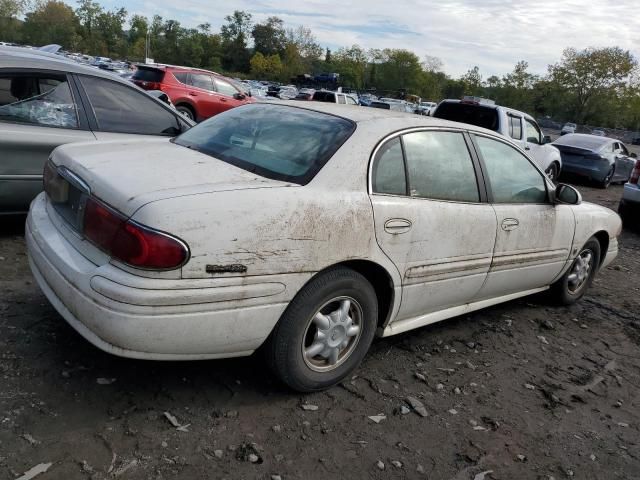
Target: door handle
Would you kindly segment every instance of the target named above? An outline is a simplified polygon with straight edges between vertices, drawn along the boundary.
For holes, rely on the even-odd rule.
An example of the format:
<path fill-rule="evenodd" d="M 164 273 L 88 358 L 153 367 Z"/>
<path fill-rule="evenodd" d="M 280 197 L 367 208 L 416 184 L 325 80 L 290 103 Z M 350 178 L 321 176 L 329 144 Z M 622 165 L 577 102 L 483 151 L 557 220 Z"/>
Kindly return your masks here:
<path fill-rule="evenodd" d="M 406 219 L 392 218 L 394 219 L 388 219 L 385 223 L 384 228 L 385 232 L 392 234 L 400 234 L 408 232 L 412 226 L 412 222 Z"/>
<path fill-rule="evenodd" d="M 191 96 L 197 96 L 197 94 L 198 93 L 192 92 L 187 93 Z"/>
<path fill-rule="evenodd" d="M 510 231 L 515 229 L 519 226 L 519 222 L 517 219 L 511 218 L 502 219 L 501 228 L 506 231 Z"/>
<path fill-rule="evenodd" d="M 528 145 L 526 147 L 525 145 L 525 150 L 528 151 L 532 150 L 531 149 Z"/>
<path fill-rule="evenodd" d="M 220 101 L 223 102 L 227 102 L 227 99 L 223 97 L 220 97 Z"/>

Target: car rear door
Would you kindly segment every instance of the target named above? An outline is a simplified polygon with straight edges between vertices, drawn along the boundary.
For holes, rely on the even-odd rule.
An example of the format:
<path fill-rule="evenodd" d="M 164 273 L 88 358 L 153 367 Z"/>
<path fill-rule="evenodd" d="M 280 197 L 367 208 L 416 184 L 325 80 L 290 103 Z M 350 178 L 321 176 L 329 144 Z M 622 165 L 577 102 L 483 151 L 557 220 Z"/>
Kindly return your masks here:
<path fill-rule="evenodd" d="M 0 213 L 26 212 L 31 201 L 42 189 L 42 176 L 44 165 L 53 149 L 60 145 L 75 142 L 96 140 L 89 128 L 83 106 L 78 100 L 78 95 L 70 76 L 64 72 L 27 70 L 10 70 L 2 69 L 0 73 Z"/>
<path fill-rule="evenodd" d="M 478 176 L 479 168 L 467 135 L 460 130 L 417 130 L 394 135 L 384 141 L 376 150 L 372 161 L 370 187 L 377 243 L 397 267 L 402 277 L 402 300 L 396 320 L 410 319 L 449 307 L 461 305 L 471 300 L 482 287 L 491 264 L 496 232 L 496 217 L 493 209 L 486 201 L 486 191 Z"/>
<path fill-rule="evenodd" d="M 225 111 L 238 106 L 242 105 L 247 102 L 243 99 L 236 98 L 236 96 L 241 93 L 229 82 L 219 77 L 213 76 L 216 91 L 221 105 L 221 111 Z"/>
<path fill-rule="evenodd" d="M 162 136 L 170 138 L 188 128 L 188 124 L 180 114 L 135 87 L 105 78 L 78 74 L 77 78 L 83 100 L 88 106 L 88 119 L 90 127 L 98 140 L 131 139 L 137 137 Z"/>
<path fill-rule="evenodd" d="M 487 186 L 488 196 L 497 218 L 497 231 L 492 263 L 485 283 L 475 300 L 487 299 L 548 286 L 562 270 L 569 257 L 575 229 L 575 221 L 571 205 L 554 205 L 549 200 L 547 180 L 543 173 L 520 151 L 505 141 L 492 137 L 477 134 L 472 135 L 483 170 Z"/>

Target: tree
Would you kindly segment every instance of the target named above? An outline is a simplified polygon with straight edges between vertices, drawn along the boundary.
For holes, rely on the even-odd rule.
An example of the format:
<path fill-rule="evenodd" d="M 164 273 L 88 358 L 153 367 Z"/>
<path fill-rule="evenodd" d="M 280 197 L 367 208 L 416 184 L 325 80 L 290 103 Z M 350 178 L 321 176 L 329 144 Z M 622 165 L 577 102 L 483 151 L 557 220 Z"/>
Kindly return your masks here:
<path fill-rule="evenodd" d="M 441 59 L 435 56 L 425 55 L 422 64 L 422 68 L 427 72 L 434 73 L 441 72 L 443 67 L 443 63 Z"/>
<path fill-rule="evenodd" d="M 85 50 L 97 54 L 101 47 L 99 37 L 99 32 L 97 32 L 97 17 L 104 11 L 100 4 L 91 0 L 78 0 L 78 7 L 75 12 L 80 22 L 82 28 L 81 28 L 80 32 L 83 39 Z"/>
<path fill-rule="evenodd" d="M 0 0 L 0 41 L 17 42 L 21 40 L 21 22 L 17 19 L 28 10 L 30 4 L 29 0 Z"/>
<path fill-rule="evenodd" d="M 252 76 L 271 80 L 279 78 L 282 72 L 282 63 L 278 54 L 276 54 L 266 57 L 260 52 L 256 52 L 250 61 L 251 67 L 251 72 Z"/>
<path fill-rule="evenodd" d="M 310 29 L 300 24 L 296 29 L 289 29 L 287 32 L 287 43 L 295 45 L 295 46 L 301 58 L 310 62 L 320 58 L 324 50 L 318 43 L 315 37 L 312 33 Z"/>
<path fill-rule="evenodd" d="M 273 16 L 268 18 L 265 22 L 255 25 L 251 33 L 254 40 L 254 50 L 266 56 L 283 53 L 286 43 L 286 34 L 283 20 L 277 17 Z"/>
<path fill-rule="evenodd" d="M 482 77 L 479 71 L 479 66 L 475 66 L 466 72 L 460 79 L 464 87 L 463 95 L 481 95 Z"/>
<path fill-rule="evenodd" d="M 565 49 L 560 62 L 549 66 L 549 77 L 551 81 L 571 95 L 573 100 L 573 116 L 577 122 L 583 122 L 588 115 L 590 106 L 595 97 L 608 90 L 622 88 L 637 67 L 637 61 L 630 52 L 617 47 L 597 48 L 589 48 L 579 51 L 574 48 Z"/>
<path fill-rule="evenodd" d="M 222 45 L 224 53 L 222 60 L 222 65 L 226 70 L 236 72 L 248 72 L 250 68 L 250 58 L 247 46 L 247 40 L 248 36 L 251 31 L 251 14 L 243 11 L 236 10 L 233 14 L 225 17 L 227 23 L 221 27 L 221 31 Z"/>
<path fill-rule="evenodd" d="M 35 10 L 27 14 L 25 20 L 23 27 L 24 39 L 31 44 L 39 46 L 54 43 L 58 44 L 67 49 L 76 49 L 79 39 L 78 31 L 79 27 L 78 19 L 73 9 L 61 1 L 49 0 L 48 2 L 40 4 Z"/>

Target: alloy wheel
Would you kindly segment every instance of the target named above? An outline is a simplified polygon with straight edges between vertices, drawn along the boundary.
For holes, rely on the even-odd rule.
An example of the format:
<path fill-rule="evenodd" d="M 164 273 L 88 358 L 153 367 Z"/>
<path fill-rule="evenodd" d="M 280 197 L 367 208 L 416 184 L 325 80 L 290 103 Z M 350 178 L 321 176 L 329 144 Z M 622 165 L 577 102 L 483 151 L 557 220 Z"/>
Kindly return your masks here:
<path fill-rule="evenodd" d="M 574 294 L 580 291 L 586 284 L 593 268 L 593 252 L 589 249 L 584 249 L 575 259 L 570 271 L 568 278 L 568 283 L 567 287 L 570 293 Z"/>
<path fill-rule="evenodd" d="M 351 297 L 344 296 L 333 299 L 325 303 L 313 316 L 309 321 L 306 328 L 302 348 L 302 354 L 305 364 L 312 370 L 319 372 L 325 372 L 333 370 L 346 361 L 356 348 L 362 333 L 363 311 L 359 303 Z"/>

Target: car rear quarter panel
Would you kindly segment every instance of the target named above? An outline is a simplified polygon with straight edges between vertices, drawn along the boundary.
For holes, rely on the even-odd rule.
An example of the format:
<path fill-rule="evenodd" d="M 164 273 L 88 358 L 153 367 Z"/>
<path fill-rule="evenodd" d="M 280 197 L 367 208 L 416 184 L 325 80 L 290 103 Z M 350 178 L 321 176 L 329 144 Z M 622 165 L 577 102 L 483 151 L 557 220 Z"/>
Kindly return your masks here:
<path fill-rule="evenodd" d="M 134 215 L 134 220 L 174 234 L 186 242 L 190 248 L 191 258 L 182 268 L 182 278 L 204 278 L 238 276 L 238 272 L 207 273 L 207 265 L 226 267 L 238 265 L 246 268 L 246 276 L 271 275 L 285 273 L 317 272 L 334 264 L 355 259 L 367 259 L 386 263 L 389 269 L 388 259 L 379 252 L 375 239 L 372 209 L 366 192 L 349 192 L 339 195 L 308 186 L 239 190 L 186 196 L 153 202 L 145 206 Z"/>

